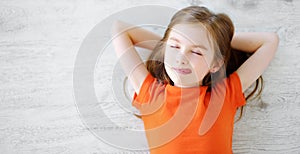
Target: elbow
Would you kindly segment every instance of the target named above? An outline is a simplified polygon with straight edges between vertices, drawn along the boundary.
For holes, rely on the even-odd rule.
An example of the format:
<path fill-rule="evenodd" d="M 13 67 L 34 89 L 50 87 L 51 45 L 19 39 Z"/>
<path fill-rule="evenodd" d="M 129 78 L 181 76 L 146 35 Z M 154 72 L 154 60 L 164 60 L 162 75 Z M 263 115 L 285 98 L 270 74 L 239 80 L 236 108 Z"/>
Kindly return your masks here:
<path fill-rule="evenodd" d="M 113 37 L 118 35 L 121 34 L 129 35 L 129 32 L 128 34 L 130 27 L 131 29 L 131 25 L 127 23 L 120 20 L 115 20 L 112 25 L 111 32 L 111 34 Z"/>
<path fill-rule="evenodd" d="M 273 38 L 275 50 L 276 53 L 279 43 L 280 40 L 278 34 L 277 33 L 273 33 Z"/>
<path fill-rule="evenodd" d="M 113 36 L 117 34 L 120 30 L 120 22 L 121 21 L 117 20 L 112 23 L 111 34 Z"/>
<path fill-rule="evenodd" d="M 128 25 L 124 24 L 126 23 L 120 20 L 115 20 L 112 24 L 111 33 L 112 35 L 116 35 L 127 30 L 128 29 Z"/>
<path fill-rule="evenodd" d="M 279 37 L 277 33 L 273 33 L 273 39 L 274 43 L 278 46 L 279 42 Z"/>
<path fill-rule="evenodd" d="M 273 50 L 275 54 L 275 51 L 276 53 L 279 43 L 279 37 L 277 33 L 269 33 L 268 35 L 266 45 L 267 43 L 270 48 L 272 52 Z"/>
<path fill-rule="evenodd" d="M 277 47 L 279 43 L 279 38 L 278 34 L 274 32 L 275 33 L 270 33 L 269 37 L 268 38 L 269 42 L 270 42 Z"/>

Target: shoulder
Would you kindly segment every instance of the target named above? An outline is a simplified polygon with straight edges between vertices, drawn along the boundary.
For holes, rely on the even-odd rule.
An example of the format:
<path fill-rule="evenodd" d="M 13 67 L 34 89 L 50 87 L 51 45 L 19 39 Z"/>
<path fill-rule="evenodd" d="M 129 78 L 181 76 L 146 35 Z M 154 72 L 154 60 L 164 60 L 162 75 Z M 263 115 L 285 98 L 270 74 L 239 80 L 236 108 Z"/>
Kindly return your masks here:
<path fill-rule="evenodd" d="M 237 107 L 245 105 L 246 101 L 242 88 L 242 86 L 240 78 L 237 72 L 233 72 L 233 73 L 229 75 L 221 81 L 216 84 L 213 89 L 214 90 L 218 93 L 219 97 L 223 92 L 227 98 L 226 100 L 233 103 Z"/>
<path fill-rule="evenodd" d="M 148 73 L 145 78 L 141 85 L 139 92 L 137 92 L 135 93 L 133 98 L 133 102 L 132 102 L 135 107 L 136 107 L 141 104 L 144 103 L 148 102 L 150 99 L 152 91 L 156 89 L 157 86 L 159 86 L 159 83 L 157 79 L 153 77 L 150 73 Z"/>
<path fill-rule="evenodd" d="M 239 75 L 237 72 L 234 72 L 227 77 L 227 82 L 231 84 L 231 86 L 236 86 L 236 90 L 238 90 L 242 91 L 241 82 Z"/>

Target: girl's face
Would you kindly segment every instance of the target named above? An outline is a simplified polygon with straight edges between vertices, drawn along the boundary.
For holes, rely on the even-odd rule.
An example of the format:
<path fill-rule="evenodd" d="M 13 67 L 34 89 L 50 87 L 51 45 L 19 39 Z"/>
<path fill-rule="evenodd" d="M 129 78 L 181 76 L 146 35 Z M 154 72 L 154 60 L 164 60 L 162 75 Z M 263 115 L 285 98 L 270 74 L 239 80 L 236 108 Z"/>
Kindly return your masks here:
<path fill-rule="evenodd" d="M 209 42 L 207 31 L 205 29 L 201 24 L 176 24 L 172 29 L 169 34 L 166 44 L 164 60 L 165 68 L 167 73 L 173 82 L 175 86 L 182 87 L 192 87 L 201 85 L 203 79 L 208 72 L 215 72 L 215 69 L 212 64 L 214 55 L 214 52 Z"/>

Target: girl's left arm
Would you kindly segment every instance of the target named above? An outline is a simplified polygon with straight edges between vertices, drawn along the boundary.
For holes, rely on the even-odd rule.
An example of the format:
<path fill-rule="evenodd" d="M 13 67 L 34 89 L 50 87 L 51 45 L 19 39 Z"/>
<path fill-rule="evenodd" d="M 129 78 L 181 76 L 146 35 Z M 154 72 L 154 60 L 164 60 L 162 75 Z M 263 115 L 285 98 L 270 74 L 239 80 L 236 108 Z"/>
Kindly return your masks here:
<path fill-rule="evenodd" d="M 254 81 L 261 75 L 268 66 L 271 61 L 274 57 L 275 53 L 276 53 L 279 41 L 278 35 L 276 33 L 260 32 L 240 32 L 242 33 L 238 33 L 234 34 L 231 44 L 232 48 L 246 52 L 253 53 L 237 70 L 236 72 L 237 72 L 240 78 L 243 92 L 248 88 L 249 88 Z"/>

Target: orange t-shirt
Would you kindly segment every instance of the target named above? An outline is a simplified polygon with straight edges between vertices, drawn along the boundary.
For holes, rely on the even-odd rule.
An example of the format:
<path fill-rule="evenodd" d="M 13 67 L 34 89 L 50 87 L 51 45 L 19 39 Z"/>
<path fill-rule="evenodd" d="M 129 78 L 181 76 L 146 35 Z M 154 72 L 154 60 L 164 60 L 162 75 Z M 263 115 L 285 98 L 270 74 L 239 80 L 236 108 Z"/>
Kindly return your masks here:
<path fill-rule="evenodd" d="M 159 82 L 152 76 L 148 74 L 141 87 L 139 94 L 135 94 L 134 99 L 132 104 L 140 111 L 144 126 L 149 148 L 151 154 L 168 154 L 181 153 L 185 154 L 190 153 L 220 153 L 224 154 L 228 153 L 232 153 L 232 139 L 234 119 L 237 107 L 244 105 L 246 102 L 241 87 L 240 79 L 238 75 L 235 71 L 232 75 L 218 82 L 209 92 L 207 86 L 203 86 L 188 88 L 182 88 L 173 86 L 169 84 L 164 84 Z"/>

